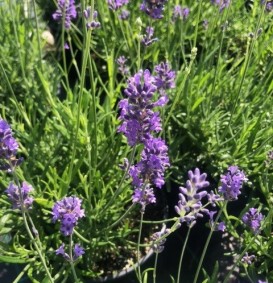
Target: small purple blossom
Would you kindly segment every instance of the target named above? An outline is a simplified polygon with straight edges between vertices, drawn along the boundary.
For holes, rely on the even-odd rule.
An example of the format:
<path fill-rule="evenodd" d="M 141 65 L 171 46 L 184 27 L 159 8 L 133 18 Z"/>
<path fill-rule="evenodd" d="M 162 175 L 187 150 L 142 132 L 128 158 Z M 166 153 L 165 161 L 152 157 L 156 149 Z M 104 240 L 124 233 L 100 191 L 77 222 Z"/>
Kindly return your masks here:
<path fill-rule="evenodd" d="M 153 188 L 150 188 L 150 185 L 146 185 L 145 188 L 136 188 L 134 191 L 133 198 L 132 196 L 133 203 L 137 203 L 141 204 L 143 210 L 145 210 L 145 208 L 148 204 L 152 203 L 156 203 L 156 199 L 153 190 Z"/>
<path fill-rule="evenodd" d="M 213 207 L 215 207 L 217 202 L 225 200 L 220 196 L 221 195 L 215 194 L 212 190 L 208 195 L 207 193 L 208 201 Z"/>
<path fill-rule="evenodd" d="M 33 198 L 29 195 L 33 190 L 33 187 L 29 184 L 27 182 L 23 182 L 20 188 L 18 186 L 11 182 L 9 185 L 9 186 L 5 192 L 8 196 L 12 203 L 14 209 L 19 208 L 26 209 L 30 209 L 33 202 Z"/>
<path fill-rule="evenodd" d="M 211 0 L 211 3 L 215 5 L 219 6 L 219 11 L 221 12 L 230 5 L 230 0 Z"/>
<path fill-rule="evenodd" d="M 130 14 L 131 13 L 127 10 L 122 10 L 120 13 L 119 18 L 122 20 L 127 20 L 129 18 Z"/>
<path fill-rule="evenodd" d="M 129 0 L 108 0 L 107 3 L 108 1 L 108 6 L 110 9 L 115 11 L 119 9 L 123 6 L 129 3 Z"/>
<path fill-rule="evenodd" d="M 224 232 L 226 230 L 226 226 L 224 222 L 221 222 L 217 224 L 216 230 L 219 231 Z"/>
<path fill-rule="evenodd" d="M 201 201 L 208 193 L 202 189 L 208 186 L 210 182 L 206 181 L 207 174 L 202 172 L 202 175 L 197 167 L 194 172 L 190 170 L 188 173 L 189 181 L 188 179 L 186 183 L 186 187 L 179 187 L 179 199 L 178 203 L 175 207 L 175 211 L 176 211 L 180 218 L 180 223 L 185 222 L 189 225 L 194 225 L 195 221 L 196 221 L 197 217 L 203 217 L 203 213 L 207 213 L 212 217 L 215 212 L 210 212 L 204 208 Z"/>
<path fill-rule="evenodd" d="M 184 21 L 188 18 L 190 11 L 190 9 L 186 7 L 184 8 L 183 9 L 181 5 L 175 5 L 174 9 L 173 10 L 173 20 L 179 19 L 179 18 L 184 20 Z"/>
<path fill-rule="evenodd" d="M 151 74 L 149 70 L 141 71 L 136 74 L 128 79 L 127 87 L 124 92 L 128 98 L 121 100 L 119 104 L 119 108 L 121 109 L 119 118 L 122 122 L 117 131 L 124 133 L 127 138 L 129 145 L 133 146 L 139 143 L 143 143 L 147 140 L 151 138 L 151 132 L 159 132 L 161 129 L 161 121 L 159 116 L 159 112 L 154 112 L 153 108 L 158 105 L 152 101 L 154 95 L 157 90 L 157 86 L 155 84 L 155 78 Z"/>
<path fill-rule="evenodd" d="M 167 1 L 168 0 L 143 0 L 143 1 L 139 9 L 143 11 L 152 18 L 155 19 L 160 19 L 163 17 L 164 5 Z"/>
<path fill-rule="evenodd" d="M 66 253 L 65 249 L 65 245 L 63 242 L 62 245 L 55 251 L 56 253 L 56 255 L 61 255 L 65 260 L 70 261 L 76 261 L 79 257 L 85 253 L 84 249 L 78 244 L 75 244 L 73 251 L 72 259 L 70 259 L 70 257 L 68 253 Z"/>
<path fill-rule="evenodd" d="M 76 197 L 72 196 L 70 197 L 66 197 L 61 200 L 56 202 L 53 207 L 53 223 L 60 219 L 61 225 L 61 232 L 66 236 L 73 234 L 73 230 L 76 225 L 78 220 L 84 216 L 84 211 L 81 207 L 82 200 Z"/>
<path fill-rule="evenodd" d="M 166 236 L 170 234 L 170 230 L 168 229 L 166 229 L 166 224 L 163 224 L 162 228 L 159 232 L 155 232 L 151 237 L 152 242 L 151 246 L 154 252 L 157 253 L 161 253 L 164 249 L 164 245 L 166 241 Z"/>
<path fill-rule="evenodd" d="M 261 5 L 265 5 L 266 2 L 266 11 L 269 12 L 273 11 L 273 2 L 271 1 L 261 0 Z"/>
<path fill-rule="evenodd" d="M 254 255 L 248 255 L 248 253 L 246 252 L 241 261 L 246 264 L 249 265 L 251 265 L 254 261 L 256 258 L 256 256 Z"/>
<path fill-rule="evenodd" d="M 91 17 L 91 7 L 86 7 L 88 8 L 84 10 L 83 14 L 86 19 L 87 20 L 91 19 L 91 21 L 86 23 L 87 30 L 88 29 L 93 29 L 100 28 L 101 25 L 100 22 L 96 21 L 96 20 L 98 17 L 98 12 L 96 11 L 93 12 L 93 17 Z"/>
<path fill-rule="evenodd" d="M 52 16 L 54 20 L 62 22 L 64 19 L 64 25 L 66 30 L 70 29 L 72 20 L 75 19 L 76 19 L 77 15 L 76 7 L 75 5 L 75 1 L 73 0 L 58 0 L 58 7 L 56 11 L 54 12 Z"/>
<path fill-rule="evenodd" d="M 141 154 L 141 159 L 135 166 L 131 166 L 129 170 L 129 174 L 133 180 L 133 184 L 135 188 L 141 188 L 145 182 L 146 183 L 152 184 L 161 189 L 165 182 L 164 179 L 164 172 L 166 168 L 170 166 L 168 155 L 168 148 L 163 140 L 159 138 L 151 138 L 145 142 L 143 150 Z"/>
<path fill-rule="evenodd" d="M 158 38 L 153 38 L 154 32 L 154 28 L 153 28 L 150 26 L 149 25 L 146 29 L 146 34 L 144 34 L 142 39 L 141 42 L 143 45 L 147 47 L 148 46 L 152 44 L 158 40 Z"/>
<path fill-rule="evenodd" d="M 117 58 L 116 62 L 118 65 L 118 70 L 123 76 L 127 76 L 129 73 L 129 68 L 126 64 L 127 60 L 128 59 L 124 57 L 126 56 L 119 56 L 121 57 Z"/>
<path fill-rule="evenodd" d="M 156 72 L 155 79 L 155 83 L 159 90 L 160 89 L 166 90 L 175 88 L 175 78 L 176 76 L 175 71 L 171 70 L 171 68 L 168 62 L 161 62 L 161 63 L 155 66 L 155 74 Z"/>
<path fill-rule="evenodd" d="M 249 211 L 244 214 L 242 218 L 243 223 L 251 229 L 254 234 L 258 234 L 260 232 L 261 224 L 261 223 L 264 218 L 263 214 L 259 212 L 258 211 L 256 208 L 250 208 Z"/>
<path fill-rule="evenodd" d="M 221 185 L 219 188 L 219 192 L 223 195 L 224 199 L 229 201 L 236 200 L 241 193 L 241 189 L 244 183 L 248 180 L 245 175 L 244 172 L 239 170 L 237 166 L 230 166 L 227 173 L 226 174 L 221 176 Z"/>

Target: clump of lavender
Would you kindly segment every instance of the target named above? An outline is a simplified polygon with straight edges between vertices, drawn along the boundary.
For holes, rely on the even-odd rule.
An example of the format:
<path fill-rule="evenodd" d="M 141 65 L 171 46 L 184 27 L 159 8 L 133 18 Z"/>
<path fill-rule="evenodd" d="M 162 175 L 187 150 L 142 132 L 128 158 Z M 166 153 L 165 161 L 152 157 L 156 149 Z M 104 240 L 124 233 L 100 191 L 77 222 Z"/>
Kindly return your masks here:
<path fill-rule="evenodd" d="M 155 104 L 152 100 L 154 95 L 157 90 L 157 86 L 155 84 L 155 78 L 151 74 L 149 70 L 142 71 L 142 69 L 132 77 L 128 79 L 127 87 L 124 92 L 128 98 L 121 100 L 119 104 L 119 107 L 121 110 L 119 119 L 123 122 L 118 129 L 118 131 L 124 133 L 128 140 L 129 145 L 133 146 L 139 143 L 145 143 L 145 141 L 151 138 L 151 132 L 159 132 L 161 129 L 161 121 L 158 112 L 153 111 Z"/>
<path fill-rule="evenodd" d="M 143 150 L 141 154 L 141 159 L 135 166 L 131 166 L 129 173 L 133 180 L 133 184 L 135 188 L 139 188 L 143 187 L 143 185 L 147 183 L 152 184 L 159 188 L 160 188 L 165 184 L 164 177 L 164 172 L 169 165 L 170 165 L 167 151 L 169 151 L 163 139 L 157 138 L 151 138 L 145 141 L 145 145 Z"/>
<path fill-rule="evenodd" d="M 75 5 L 75 1 L 73 0 L 58 0 L 58 7 L 56 11 L 54 12 L 52 16 L 54 20 L 62 22 L 63 21 L 64 21 L 64 25 L 66 30 L 70 29 L 72 20 L 75 19 L 76 19 L 77 15 L 76 7 Z"/>
<path fill-rule="evenodd" d="M 227 173 L 226 174 L 221 176 L 221 184 L 219 188 L 219 192 L 223 195 L 224 199 L 230 201 L 236 200 L 241 193 L 241 189 L 244 183 L 248 180 L 245 175 L 244 172 L 239 170 L 237 166 L 230 166 Z"/>
<path fill-rule="evenodd" d="M 215 5 L 219 6 L 219 11 L 221 12 L 230 5 L 230 0 L 211 0 L 211 3 Z"/>
<path fill-rule="evenodd" d="M 194 172 L 190 170 L 188 173 L 189 178 L 186 183 L 186 187 L 180 187 L 179 190 L 180 190 L 179 197 L 178 205 L 175 206 L 175 210 L 179 216 L 181 223 L 186 222 L 189 226 L 194 224 L 198 216 L 199 217 L 203 217 L 203 213 L 208 213 L 208 210 L 203 207 L 201 200 L 207 195 L 206 191 L 202 189 L 208 186 L 210 182 L 206 181 L 207 174 L 202 172 L 202 175 L 197 167 Z"/>
<path fill-rule="evenodd" d="M 244 214 L 242 218 L 243 223 L 251 229 L 254 234 L 258 234 L 260 232 L 261 224 L 261 223 L 264 218 L 263 214 L 259 212 L 258 211 L 258 210 L 254 208 L 250 208 L 249 211 Z"/>
<path fill-rule="evenodd" d="M 98 12 L 96 11 L 93 12 L 93 17 L 91 17 L 91 7 L 86 7 L 88 8 L 84 10 L 83 14 L 86 19 L 87 20 L 92 19 L 91 21 L 86 23 L 87 30 L 88 29 L 93 29 L 100 28 L 101 25 L 100 22 L 97 21 L 98 16 Z"/>
<path fill-rule="evenodd" d="M 77 259 L 85 253 L 84 249 L 78 244 L 75 244 L 74 247 L 72 255 L 72 259 L 69 254 L 70 253 L 66 253 L 65 249 L 65 245 L 63 242 L 62 245 L 56 250 L 56 254 L 59 255 L 60 255 L 66 260 L 72 262 L 76 261 Z"/>
<path fill-rule="evenodd" d="M 140 7 L 141 10 L 143 11 L 152 18 L 155 19 L 160 19 L 163 17 L 164 5 L 167 1 L 168 0 L 144 0 Z"/>
<path fill-rule="evenodd" d="M 126 56 L 119 56 L 121 57 L 117 58 L 116 62 L 118 65 L 118 71 L 124 76 L 130 75 L 129 74 L 129 68 L 126 64 L 127 60 L 128 59 L 124 57 Z"/>
<path fill-rule="evenodd" d="M 61 200 L 56 202 L 53 207 L 53 223 L 60 219 L 61 225 L 61 229 L 60 229 L 63 235 L 68 236 L 72 234 L 73 230 L 76 225 L 78 220 L 84 216 L 84 211 L 81 207 L 82 200 L 74 196 L 70 196 L 72 197 L 66 197 Z"/>
<path fill-rule="evenodd" d="M 23 182 L 19 189 L 19 187 L 18 186 L 11 182 L 9 185 L 9 186 L 5 192 L 7 194 L 13 205 L 14 210 L 15 209 L 19 208 L 20 209 L 26 210 L 31 208 L 33 202 L 33 198 L 29 194 L 33 191 L 33 187 L 26 182 Z"/>
<path fill-rule="evenodd" d="M 182 19 L 184 21 L 188 18 L 190 11 L 190 9 L 186 7 L 184 8 L 183 9 L 181 5 L 175 5 L 175 6 L 173 10 L 173 14 L 172 16 L 173 20 Z"/>
<path fill-rule="evenodd" d="M 146 29 L 146 34 L 144 34 L 142 39 L 141 42 L 145 47 L 146 45 L 146 47 L 150 45 L 158 40 L 158 38 L 153 38 L 154 32 L 154 28 L 150 26 L 149 25 Z"/>
<path fill-rule="evenodd" d="M 119 9 L 123 6 L 129 3 L 129 0 L 108 0 L 107 3 L 108 1 L 108 6 L 110 9 L 115 11 Z"/>
<path fill-rule="evenodd" d="M 15 165 L 17 162 L 15 156 L 17 152 L 18 148 L 18 144 L 16 140 L 15 140 L 13 136 L 12 131 L 8 123 L 4 120 L 0 118 L 0 170 L 3 169 L 3 170 L 10 169 L 10 165 Z"/>

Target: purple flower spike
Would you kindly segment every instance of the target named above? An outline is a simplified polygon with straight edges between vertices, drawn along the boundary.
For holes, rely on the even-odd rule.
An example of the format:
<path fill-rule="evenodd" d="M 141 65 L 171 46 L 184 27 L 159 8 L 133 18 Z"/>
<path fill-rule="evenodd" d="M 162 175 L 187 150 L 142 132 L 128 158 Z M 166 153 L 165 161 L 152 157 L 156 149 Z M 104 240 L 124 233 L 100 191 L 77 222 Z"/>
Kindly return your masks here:
<path fill-rule="evenodd" d="M 75 1 L 73 0 L 59 0 L 58 3 L 58 8 L 52 16 L 54 20 L 62 22 L 62 21 L 64 17 L 64 21 L 65 29 L 70 29 L 72 20 L 75 19 L 76 19 L 77 15 L 76 7 L 75 5 Z"/>
<path fill-rule="evenodd" d="M 78 244 L 75 244 L 74 249 L 74 253 L 73 260 L 75 260 L 79 257 L 83 255 L 85 252 L 83 248 Z"/>
<path fill-rule="evenodd" d="M 72 196 L 70 197 L 66 197 L 59 201 L 57 201 L 53 207 L 53 223 L 60 219 L 61 225 L 61 229 L 60 229 L 63 235 L 67 236 L 72 234 L 73 232 L 73 228 L 76 226 L 78 219 L 83 217 L 84 216 L 84 211 L 81 207 L 82 200 L 76 197 Z"/>
<path fill-rule="evenodd" d="M 261 224 L 261 223 L 264 218 L 263 214 L 259 213 L 257 209 L 253 208 L 250 208 L 248 212 L 243 215 L 242 219 L 243 223 L 249 227 L 252 231 L 254 234 L 258 234 L 260 232 Z"/>
<path fill-rule="evenodd" d="M 197 167 L 194 172 L 190 170 L 188 173 L 189 179 L 186 183 L 186 187 L 180 187 L 179 199 L 178 203 L 175 207 L 175 211 L 179 214 L 180 222 L 187 222 L 188 225 L 193 225 L 198 217 L 203 217 L 203 212 L 209 215 L 211 220 L 215 212 L 211 211 L 211 212 L 204 208 L 201 202 L 201 200 L 207 195 L 207 191 L 200 190 L 210 185 L 206 180 L 207 174 L 205 173 L 201 174 L 199 169 Z"/>
<path fill-rule="evenodd" d="M 175 72 L 171 70 L 170 65 L 166 62 L 161 62 L 159 65 L 155 66 L 155 74 L 156 72 L 155 78 L 156 82 L 155 83 L 159 90 L 160 89 L 166 90 L 175 88 L 175 79 L 176 75 Z"/>
<path fill-rule="evenodd" d="M 173 20 L 179 19 L 179 18 L 184 20 L 184 21 L 188 18 L 190 11 L 190 9 L 186 7 L 187 8 L 182 8 L 181 5 L 175 5 L 173 12 Z"/>
<path fill-rule="evenodd" d="M 145 185 L 147 186 L 143 189 L 141 188 L 137 188 L 134 190 L 133 199 L 133 203 L 138 203 L 142 205 L 143 210 L 145 210 L 145 208 L 148 204 L 152 203 L 156 203 L 156 199 L 152 187 L 151 189 L 149 185 Z"/>
<path fill-rule="evenodd" d="M 122 124 L 118 129 L 118 131 L 124 133 L 128 140 L 129 145 L 133 146 L 139 143 L 143 143 L 147 140 L 151 138 L 151 132 L 159 132 L 161 129 L 161 123 L 159 113 L 152 110 L 154 107 L 152 99 L 157 89 L 155 82 L 155 78 L 150 74 L 149 70 L 142 71 L 142 70 L 136 74 L 132 77 L 128 79 L 127 87 L 124 92 L 128 98 L 121 100 L 119 104 L 120 112 L 120 120 L 122 120 Z"/>
<path fill-rule="evenodd" d="M 30 209 L 33 202 L 33 198 L 30 196 L 28 195 L 33 191 L 33 187 L 26 182 L 23 182 L 21 188 L 17 188 L 19 187 L 13 183 L 10 183 L 8 189 L 4 192 L 6 192 L 13 205 L 13 207 L 14 209 L 19 208 L 26 209 Z"/>
<path fill-rule="evenodd" d="M 130 14 L 131 13 L 127 10 L 122 10 L 119 16 L 120 19 L 123 20 L 127 20 L 129 18 Z"/>
<path fill-rule="evenodd" d="M 219 6 L 219 11 L 221 12 L 230 5 L 230 0 L 211 0 L 211 3 L 215 5 Z"/>
<path fill-rule="evenodd" d="M 248 265 L 250 265 L 256 260 L 256 256 L 254 255 L 248 255 L 247 251 L 242 259 L 242 262 Z"/>
<path fill-rule="evenodd" d="M 147 47 L 148 46 L 152 44 L 158 40 L 158 38 L 153 38 L 154 32 L 154 28 L 153 28 L 149 26 L 146 29 L 146 34 L 143 35 L 143 38 L 141 42 L 143 45 Z"/>
<path fill-rule="evenodd" d="M 136 188 L 140 188 L 145 183 L 153 184 L 160 189 L 165 183 L 164 178 L 164 172 L 169 165 L 169 160 L 167 151 L 169 150 L 164 141 L 159 138 L 152 138 L 147 140 L 145 144 L 144 148 L 141 154 L 141 160 L 135 166 L 131 166 L 129 173 L 133 180 L 133 184 Z"/>
<path fill-rule="evenodd" d="M 127 76 L 129 73 L 129 68 L 126 64 L 127 60 L 125 57 L 126 56 L 119 56 L 121 57 L 117 58 L 116 63 L 117 63 L 119 67 L 118 66 L 118 70 L 123 76 Z"/>
<path fill-rule="evenodd" d="M 168 229 L 166 229 L 166 225 L 164 223 L 161 230 L 161 231 L 155 233 L 151 236 L 152 244 L 151 246 L 155 253 L 161 253 L 164 249 L 164 245 L 166 241 L 166 238 L 160 239 L 164 236 L 167 236 L 170 232 L 170 230 Z"/>
<path fill-rule="evenodd" d="M 168 0 L 144 0 L 139 9 L 143 11 L 152 18 L 155 19 L 160 19 L 163 17 L 164 5 L 167 1 Z"/>
<path fill-rule="evenodd" d="M 119 9 L 123 6 L 129 3 L 129 0 L 108 0 L 108 6 L 110 9 L 115 11 Z"/>
<path fill-rule="evenodd" d="M 248 180 L 245 175 L 244 172 L 239 170 L 237 166 L 230 166 L 227 173 L 226 174 L 221 176 L 221 185 L 219 188 L 219 192 L 223 194 L 224 199 L 229 201 L 236 200 L 241 193 L 241 189 L 244 183 Z"/>

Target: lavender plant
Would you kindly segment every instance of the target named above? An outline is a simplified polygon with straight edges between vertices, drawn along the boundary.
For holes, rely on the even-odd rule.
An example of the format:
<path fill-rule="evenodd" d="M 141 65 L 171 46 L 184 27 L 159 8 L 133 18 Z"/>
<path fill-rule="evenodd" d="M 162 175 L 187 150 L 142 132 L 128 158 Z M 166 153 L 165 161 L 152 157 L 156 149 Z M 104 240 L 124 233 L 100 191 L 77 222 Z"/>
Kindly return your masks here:
<path fill-rule="evenodd" d="M 153 253 L 154 264 L 144 271 L 142 266 L 133 264 L 138 282 L 145 283 L 170 280 L 169 276 L 163 279 L 159 266 L 161 258 L 166 258 L 166 245 L 174 235 L 179 235 L 181 251 L 177 261 L 177 271 L 171 275 L 173 282 L 228 282 L 232 276 L 240 276 L 250 282 L 272 282 L 272 260 L 271 254 L 272 183 L 272 106 L 272 80 L 270 0 L 248 5 L 243 1 L 146 1 L 37 1 L 30 4 L 4 0 L 0 7 L 1 39 L 0 54 L 0 174 L 1 194 L 0 225 L 0 261 L 25 264 L 15 283 L 25 274 L 34 282 L 83 282 L 92 278 L 108 278 L 129 264 L 127 257 L 135 263 L 148 253 Z M 212 242 L 218 237 L 227 237 L 236 248 L 228 251 L 230 260 L 229 272 L 216 259 L 214 272 L 206 265 Z M 188 256 L 192 236 L 204 223 L 208 231 L 202 252 Z M 185 279 L 184 268 L 187 262 L 197 262 L 190 269 L 192 277 Z M 50 44 L 42 35 L 45 30 L 53 39 Z M 169 201 L 170 190 L 176 197 L 175 203 Z M 184 183 L 183 176 L 188 170 L 188 180 Z M 173 213 L 173 217 L 165 214 L 167 209 Z"/>

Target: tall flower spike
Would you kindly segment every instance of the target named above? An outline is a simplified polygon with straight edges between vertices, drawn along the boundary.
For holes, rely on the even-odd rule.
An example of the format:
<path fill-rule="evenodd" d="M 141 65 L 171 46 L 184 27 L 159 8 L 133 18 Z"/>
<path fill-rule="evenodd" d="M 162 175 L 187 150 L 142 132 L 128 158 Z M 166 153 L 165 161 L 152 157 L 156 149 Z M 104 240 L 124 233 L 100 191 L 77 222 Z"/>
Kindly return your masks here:
<path fill-rule="evenodd" d="M 243 223 L 249 227 L 253 232 L 254 234 L 258 234 L 260 232 L 261 224 L 261 223 L 264 218 L 263 214 L 259 212 L 258 211 L 258 210 L 254 208 L 250 208 L 249 211 L 244 214 L 242 218 Z"/>
<path fill-rule="evenodd" d="M 175 207 L 175 211 L 176 211 L 180 218 L 180 223 L 185 222 L 189 225 L 194 225 L 195 221 L 196 221 L 197 217 L 203 217 L 203 213 L 208 213 L 206 214 L 212 215 L 213 212 L 209 213 L 208 209 L 204 209 L 201 200 L 207 195 L 206 191 L 200 190 L 210 185 L 208 181 L 206 181 L 207 174 L 202 172 L 202 175 L 197 167 L 194 172 L 190 170 L 188 173 L 189 181 L 188 179 L 186 183 L 186 187 L 180 187 L 179 199 L 178 203 Z"/>
<path fill-rule="evenodd" d="M 33 202 L 33 198 L 30 195 L 31 191 L 33 191 L 33 187 L 26 182 L 23 182 L 21 187 L 20 188 L 16 185 L 14 183 L 10 183 L 8 189 L 4 192 L 6 192 L 13 205 L 13 207 L 14 209 L 19 208 L 26 209 L 30 209 Z"/>
<path fill-rule="evenodd" d="M 150 45 L 158 40 L 158 38 L 153 38 L 154 32 L 154 28 L 150 26 L 149 25 L 146 29 L 146 34 L 144 34 L 142 39 L 141 42 L 145 47 L 146 45 L 146 47 Z"/>
<path fill-rule="evenodd" d="M 78 244 L 75 244 L 73 251 L 72 259 L 70 259 L 70 255 L 65 251 L 65 245 L 63 242 L 62 245 L 55 251 L 56 253 L 56 255 L 61 255 L 65 260 L 70 261 L 76 261 L 79 257 L 85 253 L 84 249 Z"/>
<path fill-rule="evenodd" d="M 54 12 L 52 16 L 54 20 L 62 22 L 64 20 L 65 29 L 70 29 L 72 20 L 75 19 L 76 19 L 77 15 L 76 7 L 75 5 L 75 1 L 73 0 L 58 0 L 58 7 L 56 11 Z"/>
<path fill-rule="evenodd" d="M 144 212 L 146 206 L 151 203 L 156 203 L 156 199 L 153 190 L 153 188 L 150 188 L 150 185 L 147 185 L 143 188 L 136 188 L 134 191 L 133 198 L 132 196 L 133 203 L 140 203 Z"/>
<path fill-rule="evenodd" d="M 119 9 L 123 6 L 129 3 L 129 0 L 108 0 L 107 3 L 108 1 L 108 6 L 110 9 L 115 11 Z"/>
<path fill-rule="evenodd" d="M 245 175 L 244 172 L 239 170 L 237 166 L 230 166 L 227 173 L 226 174 L 221 176 L 221 185 L 219 188 L 219 193 L 223 194 L 224 199 L 229 201 L 236 200 L 241 193 L 241 189 L 244 183 L 248 180 Z"/>
<path fill-rule="evenodd" d="M 163 17 L 164 5 L 167 1 L 168 0 L 144 0 L 141 5 L 139 9 L 143 11 L 152 18 L 155 19 L 160 19 Z"/>
<path fill-rule="evenodd" d="M 159 113 L 152 111 L 154 105 L 152 100 L 157 88 L 155 84 L 155 78 L 150 74 L 149 70 L 141 71 L 136 74 L 132 77 L 128 79 L 127 87 L 124 92 L 128 98 L 121 100 L 119 104 L 120 112 L 120 116 L 119 118 L 122 122 L 121 126 L 118 129 L 118 131 L 124 133 L 128 140 L 129 145 L 133 146 L 139 143 L 143 143 L 147 140 L 151 138 L 151 132 L 159 132 L 161 129 L 161 123 Z"/>
<path fill-rule="evenodd" d="M 135 166 L 131 166 L 129 170 L 129 174 L 133 180 L 133 184 L 135 188 L 142 188 L 143 184 L 148 183 L 157 187 L 160 188 L 164 185 L 165 181 L 164 180 L 164 172 L 166 168 L 170 166 L 168 155 L 168 148 L 163 140 L 159 138 L 151 138 L 145 142 L 144 148 L 141 154 L 141 159 Z"/>
<path fill-rule="evenodd" d="M 61 225 L 61 232 L 66 236 L 73 234 L 73 230 L 76 225 L 78 220 L 84 216 L 84 211 L 81 207 L 82 200 L 74 196 L 70 196 L 72 197 L 66 197 L 59 201 L 57 201 L 53 207 L 53 223 L 60 219 Z"/>

